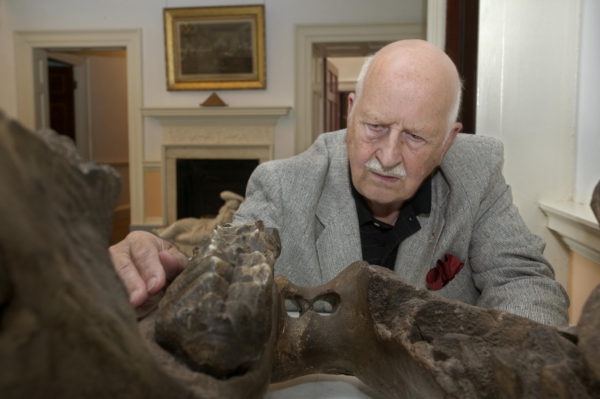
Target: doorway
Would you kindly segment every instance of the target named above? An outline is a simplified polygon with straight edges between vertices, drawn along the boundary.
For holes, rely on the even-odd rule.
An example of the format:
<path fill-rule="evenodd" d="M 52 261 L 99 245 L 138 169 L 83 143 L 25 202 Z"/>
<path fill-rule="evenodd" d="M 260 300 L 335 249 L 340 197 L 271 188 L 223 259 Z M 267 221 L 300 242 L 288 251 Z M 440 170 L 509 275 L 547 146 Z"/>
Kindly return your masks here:
<path fill-rule="evenodd" d="M 124 47 L 95 49 L 71 48 L 36 48 L 36 54 L 39 82 L 35 83 L 40 89 L 35 110 L 39 128 L 50 128 L 59 134 L 69 137 L 74 142 L 82 159 L 109 165 L 117 171 L 121 178 L 121 190 L 113 213 L 113 228 L 110 242 L 114 243 L 125 237 L 129 230 L 130 212 L 128 138 L 127 62 L 127 53 Z"/>
<path fill-rule="evenodd" d="M 48 31 L 19 31 L 14 34 L 17 95 L 17 105 L 18 119 L 26 126 L 31 129 L 36 129 L 36 104 L 40 93 L 32 78 L 38 71 L 38 60 L 36 56 L 37 50 L 50 48 L 63 50 L 76 49 L 99 50 L 120 48 L 126 50 L 126 69 L 127 107 L 123 110 L 127 115 L 128 157 L 129 166 L 128 171 L 129 177 L 122 180 L 129 183 L 129 200 L 131 217 L 127 225 L 141 225 L 145 223 L 143 194 L 144 190 L 143 171 L 142 100 L 142 55 L 141 51 L 142 35 L 140 29 L 121 29 L 115 30 Z"/>

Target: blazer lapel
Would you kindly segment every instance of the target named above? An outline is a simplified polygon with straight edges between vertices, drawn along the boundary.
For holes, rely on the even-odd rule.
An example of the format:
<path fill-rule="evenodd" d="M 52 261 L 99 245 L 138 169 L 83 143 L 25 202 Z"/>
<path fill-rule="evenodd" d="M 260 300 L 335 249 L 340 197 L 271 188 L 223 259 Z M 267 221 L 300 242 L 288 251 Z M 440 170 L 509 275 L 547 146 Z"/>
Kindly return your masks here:
<path fill-rule="evenodd" d="M 446 222 L 445 214 L 447 207 L 447 203 L 449 192 L 449 188 L 441 172 L 437 172 L 432 181 L 432 204 L 430 214 L 418 216 L 421 227 L 419 231 L 409 237 L 401 243 L 395 265 L 395 270 L 406 282 L 418 287 L 425 287 L 425 276 L 428 270 L 434 266 L 434 256 Z"/>
<path fill-rule="evenodd" d="M 355 204 L 350 187 L 348 162 L 344 143 L 342 143 L 343 148 L 338 148 L 337 154 L 332 155 L 331 165 L 316 210 L 317 227 L 316 236 L 316 248 L 323 281 L 326 282 L 332 279 L 352 262 L 362 259 L 362 253 L 357 215 Z"/>

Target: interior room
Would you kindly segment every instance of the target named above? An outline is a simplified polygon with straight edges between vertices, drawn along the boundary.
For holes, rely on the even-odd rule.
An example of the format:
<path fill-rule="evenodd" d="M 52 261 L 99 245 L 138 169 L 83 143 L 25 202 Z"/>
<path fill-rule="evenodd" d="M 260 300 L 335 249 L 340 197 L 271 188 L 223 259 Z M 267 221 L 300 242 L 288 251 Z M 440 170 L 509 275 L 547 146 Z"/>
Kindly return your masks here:
<path fill-rule="evenodd" d="M 467 132 L 497 138 L 504 144 L 504 173 L 517 206 L 528 228 L 546 242 L 544 253 L 570 297 L 569 322 L 576 325 L 587 297 L 600 282 L 600 228 L 589 206 L 594 188 L 600 179 L 600 112 L 600 3 L 594 0 L 480 0 L 476 1 L 444 0 L 104 0 L 0 0 L 0 110 L 32 130 L 50 127 L 51 113 L 60 106 L 55 103 L 56 79 L 74 82 L 70 120 L 53 123 L 72 137 L 83 158 L 113 166 L 121 176 L 122 190 L 114 210 L 113 243 L 132 230 L 151 230 L 169 225 L 182 217 L 214 216 L 219 206 L 218 193 L 226 188 L 244 196 L 245 181 L 256 165 L 274 159 L 287 158 L 305 151 L 320 133 L 345 128 L 348 94 L 354 91 L 362 61 L 385 44 L 400 39 L 425 39 L 457 55 L 467 95 L 462 115 Z M 164 9 L 260 5 L 264 6 L 264 81 L 256 84 L 264 87 L 239 87 L 170 89 Z M 189 166 L 190 179 L 210 181 L 217 172 L 220 180 L 239 177 L 229 188 L 218 186 L 210 193 L 218 201 L 198 213 L 178 211 L 178 196 L 193 194 L 178 191 L 178 179 L 183 179 L 181 159 L 202 159 L 204 163 Z M 224 106 L 202 105 L 215 92 Z M 464 20 L 466 3 L 477 4 L 476 13 Z M 221 160 L 236 160 L 234 164 L 220 164 Z M 202 187 L 199 196 L 211 189 Z"/>

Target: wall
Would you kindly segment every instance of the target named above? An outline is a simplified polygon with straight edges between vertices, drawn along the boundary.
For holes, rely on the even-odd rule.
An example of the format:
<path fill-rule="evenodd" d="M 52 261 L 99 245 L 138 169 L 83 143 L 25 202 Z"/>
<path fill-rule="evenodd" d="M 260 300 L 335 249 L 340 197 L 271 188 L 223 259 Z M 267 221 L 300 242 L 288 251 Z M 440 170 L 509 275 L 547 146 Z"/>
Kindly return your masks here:
<path fill-rule="evenodd" d="M 570 199 L 573 193 L 575 170 L 576 104 L 579 37 L 579 1 L 565 0 L 504 0 L 481 0 L 478 69 L 477 133 L 497 137 L 505 143 L 505 176 L 512 187 L 515 201 L 530 229 L 547 241 L 545 255 L 554 266 L 557 278 L 566 288 L 568 277 L 569 252 L 564 244 L 546 228 L 546 220 L 538 206 L 538 201 L 543 198 Z"/>
<path fill-rule="evenodd" d="M 294 28 L 295 24 L 408 23 L 423 23 L 425 16 L 425 0 L 374 0 L 370 1 L 354 0 L 262 0 L 181 1 L 171 0 L 132 0 L 128 1 L 108 0 L 100 2 L 89 0 L 54 0 L 50 2 L 41 2 L 34 0 L 2 0 L 4 19 L 10 18 L 11 30 L 45 30 L 142 28 L 143 39 L 143 97 L 144 107 L 197 107 L 211 92 L 170 92 L 166 90 L 163 33 L 162 8 L 169 7 L 253 4 L 265 4 L 266 14 L 267 90 L 223 91 L 219 95 L 231 106 L 294 106 Z M 292 155 L 294 151 L 293 121 L 293 113 L 281 119 L 276 131 L 275 142 L 275 156 L 279 158 Z M 151 133 L 146 138 L 145 161 L 158 161 L 160 156 L 159 138 Z M 2 85 L 14 86 L 14 71 L 2 70 Z M 10 110 L 16 110 L 14 95 L 0 101 L 0 107 Z M 0 37 L 0 49 L 10 47 L 11 35 Z M 10 59 L 13 52 L 10 48 L 6 53 Z M 6 59 L 6 64 L 10 65 L 12 61 Z"/>
<path fill-rule="evenodd" d="M 338 70 L 338 87 L 340 91 L 353 91 L 361 69 L 366 57 L 330 57 L 327 59 L 336 66 Z"/>
<path fill-rule="evenodd" d="M 569 311 L 569 319 L 571 324 L 576 324 L 579 320 L 583 307 L 590 294 L 600 282 L 600 265 L 574 251 L 571 256 L 568 288 L 570 293 L 571 305 Z"/>

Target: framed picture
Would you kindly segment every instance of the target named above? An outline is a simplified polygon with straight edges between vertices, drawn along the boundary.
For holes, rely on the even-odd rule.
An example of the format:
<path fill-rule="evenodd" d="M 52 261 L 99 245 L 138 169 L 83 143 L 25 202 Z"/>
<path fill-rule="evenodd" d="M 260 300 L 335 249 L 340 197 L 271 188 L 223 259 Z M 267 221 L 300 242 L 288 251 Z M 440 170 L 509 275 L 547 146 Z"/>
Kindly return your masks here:
<path fill-rule="evenodd" d="M 259 5 L 241 6 L 208 7 L 188 8 L 168 8 L 164 10 L 167 86 L 168 90 L 210 90 L 233 89 L 262 89 L 266 86 L 265 67 L 265 48 L 264 5 Z"/>

